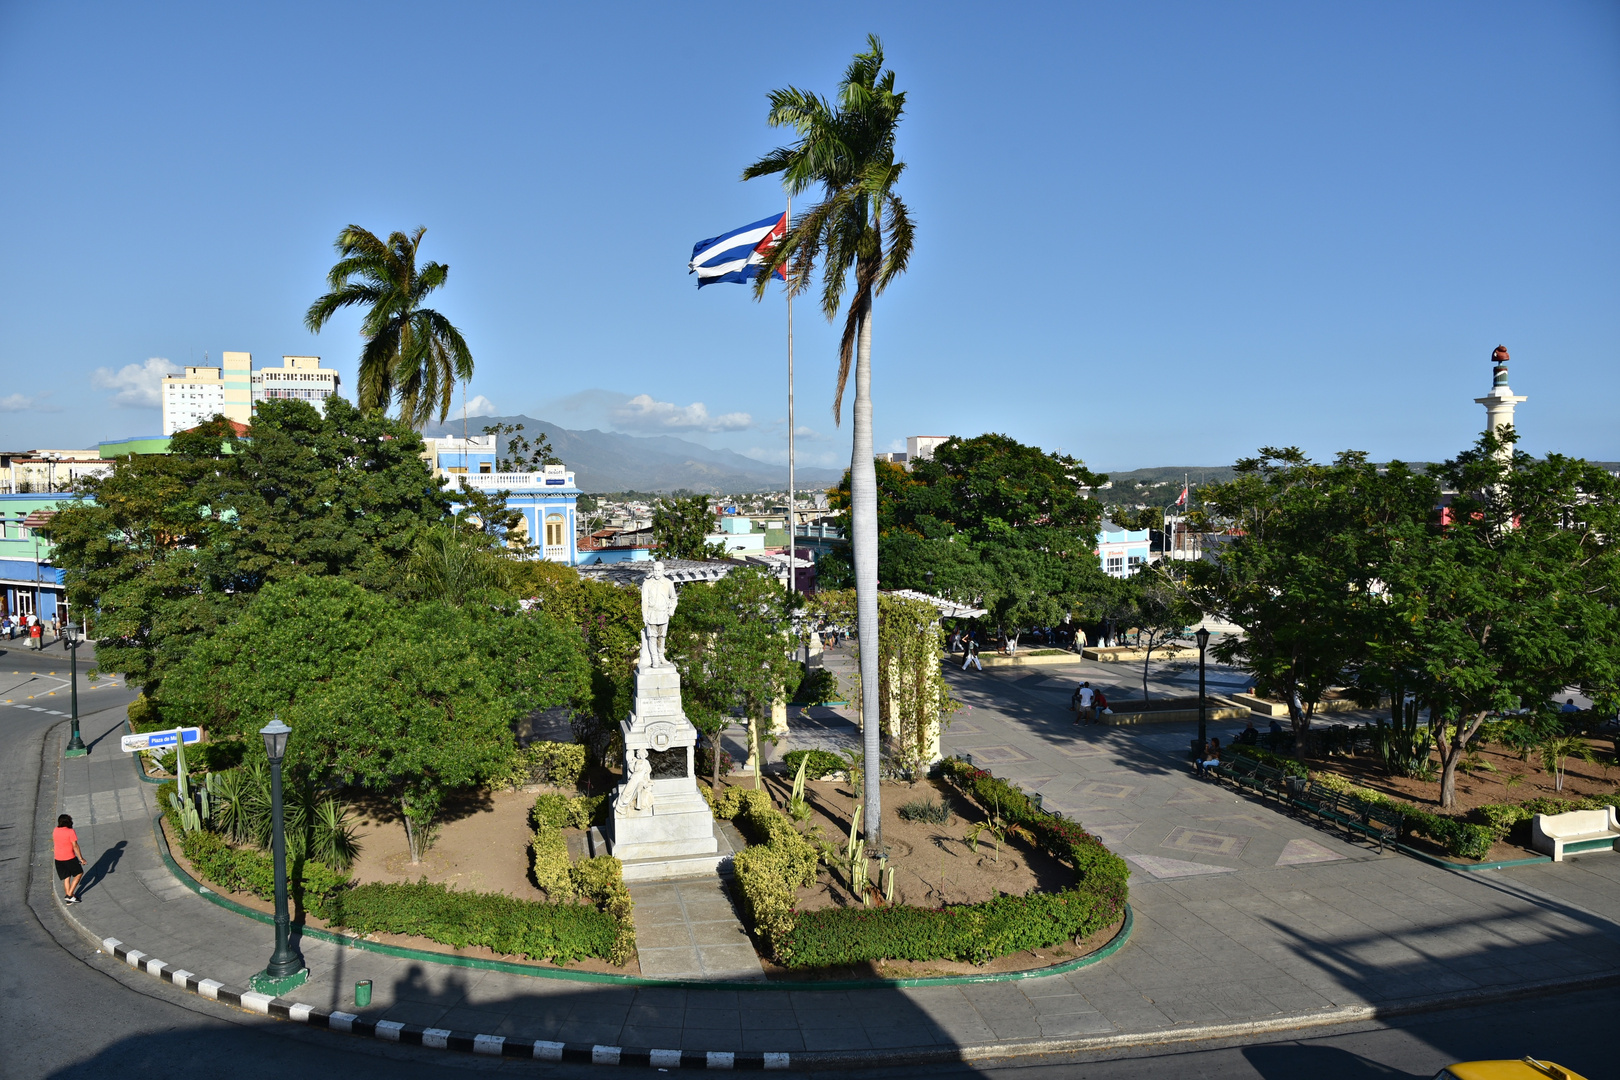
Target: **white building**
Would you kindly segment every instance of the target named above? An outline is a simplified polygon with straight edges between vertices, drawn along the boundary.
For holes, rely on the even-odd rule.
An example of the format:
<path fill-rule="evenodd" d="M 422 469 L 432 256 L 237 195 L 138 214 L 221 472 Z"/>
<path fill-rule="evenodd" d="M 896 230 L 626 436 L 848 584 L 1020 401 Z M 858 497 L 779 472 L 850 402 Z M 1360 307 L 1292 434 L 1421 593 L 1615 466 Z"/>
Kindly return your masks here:
<path fill-rule="evenodd" d="M 300 356 L 283 356 L 281 368 L 261 368 L 252 374 L 252 399 L 254 403 L 274 399 L 295 399 L 308 401 L 319 410 L 326 398 L 337 392 L 340 379 L 337 371 L 320 367 L 320 357 Z"/>
<path fill-rule="evenodd" d="M 339 380 L 338 372 L 320 367 L 320 357 L 283 356 L 282 367 L 253 370 L 251 353 L 224 351 L 220 367 L 188 366 L 182 375 L 165 376 L 162 387 L 163 433 L 164 437 L 195 427 L 219 414 L 241 425 L 250 424 L 255 403 L 266 400 L 292 398 L 306 400 L 319 409 L 324 399 L 337 391 Z"/>
<path fill-rule="evenodd" d="M 906 439 L 907 447 L 905 460 L 913 463 L 919 460 L 931 460 L 936 448 L 953 436 L 911 436 Z"/>

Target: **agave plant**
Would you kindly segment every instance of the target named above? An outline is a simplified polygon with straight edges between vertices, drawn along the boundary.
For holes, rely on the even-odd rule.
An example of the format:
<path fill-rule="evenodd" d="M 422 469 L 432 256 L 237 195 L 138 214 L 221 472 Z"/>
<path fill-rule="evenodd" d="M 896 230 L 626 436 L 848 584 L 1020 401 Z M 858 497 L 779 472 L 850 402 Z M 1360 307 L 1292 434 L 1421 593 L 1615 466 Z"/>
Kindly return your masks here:
<path fill-rule="evenodd" d="M 342 870 L 350 868 L 359 852 L 355 827 L 346 810 L 334 798 L 319 798 L 312 790 L 296 787 L 284 792 L 283 813 L 287 854 L 290 859 L 312 858 Z M 273 817 L 269 771 L 265 763 L 256 761 L 214 776 L 212 816 L 218 830 L 237 843 L 251 843 L 263 849 L 271 848 Z"/>

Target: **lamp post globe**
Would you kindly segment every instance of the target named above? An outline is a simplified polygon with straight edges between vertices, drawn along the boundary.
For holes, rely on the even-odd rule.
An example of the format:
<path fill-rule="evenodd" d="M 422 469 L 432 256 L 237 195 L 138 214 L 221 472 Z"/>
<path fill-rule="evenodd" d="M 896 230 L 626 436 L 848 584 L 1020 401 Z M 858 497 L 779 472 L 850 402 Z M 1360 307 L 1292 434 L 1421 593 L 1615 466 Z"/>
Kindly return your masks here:
<path fill-rule="evenodd" d="M 273 820 L 272 847 L 274 874 L 274 910 L 275 948 L 265 970 L 257 981 L 268 988 L 279 990 L 305 970 L 305 964 L 300 952 L 291 944 L 287 886 L 282 781 L 281 769 L 291 729 L 277 718 L 260 730 L 271 768 L 272 816 Z"/>

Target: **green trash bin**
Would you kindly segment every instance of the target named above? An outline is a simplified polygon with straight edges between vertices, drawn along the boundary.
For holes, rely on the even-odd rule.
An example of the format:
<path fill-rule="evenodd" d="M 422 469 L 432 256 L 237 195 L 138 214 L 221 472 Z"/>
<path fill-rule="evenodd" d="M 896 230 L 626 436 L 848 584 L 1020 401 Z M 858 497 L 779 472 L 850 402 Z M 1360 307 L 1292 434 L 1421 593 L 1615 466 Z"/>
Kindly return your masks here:
<path fill-rule="evenodd" d="M 355 985 L 355 1005 L 362 1008 L 371 1005 L 373 982 L 369 980 L 358 981 Z"/>

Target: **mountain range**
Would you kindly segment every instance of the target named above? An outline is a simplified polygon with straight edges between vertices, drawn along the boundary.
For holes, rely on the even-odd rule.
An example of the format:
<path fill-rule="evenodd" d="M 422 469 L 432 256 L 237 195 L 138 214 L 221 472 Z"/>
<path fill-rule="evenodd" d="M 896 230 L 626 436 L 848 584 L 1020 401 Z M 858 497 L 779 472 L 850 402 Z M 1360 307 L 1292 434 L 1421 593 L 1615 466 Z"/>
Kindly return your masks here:
<path fill-rule="evenodd" d="M 467 434 L 481 435 L 485 426 L 523 424 L 525 437 L 544 433 L 557 457 L 573 472 L 579 489 L 593 493 L 634 491 L 664 492 L 682 489 L 711 494 L 787 490 L 787 467 L 759 461 L 729 450 L 716 449 L 673 436 L 637 436 L 595 429 L 573 430 L 525 415 L 469 418 L 466 427 Z M 794 475 L 799 490 L 828 488 L 842 478 L 843 470 L 799 466 Z M 426 426 L 422 434 L 429 436 L 461 436 L 463 424 L 459 419 Z"/>

